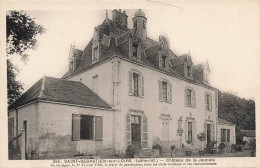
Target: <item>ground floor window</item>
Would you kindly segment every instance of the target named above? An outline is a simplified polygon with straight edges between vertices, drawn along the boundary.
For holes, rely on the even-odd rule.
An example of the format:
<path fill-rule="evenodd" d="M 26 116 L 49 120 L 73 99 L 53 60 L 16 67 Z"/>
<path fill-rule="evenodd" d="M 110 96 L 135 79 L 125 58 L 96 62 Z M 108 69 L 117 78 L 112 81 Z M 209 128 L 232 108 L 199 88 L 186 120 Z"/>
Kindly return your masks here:
<path fill-rule="evenodd" d="M 230 142 L 230 129 L 221 129 L 221 142 Z"/>
<path fill-rule="evenodd" d="M 94 128 L 94 116 L 82 115 L 81 114 L 80 127 L 80 139 L 93 140 Z"/>
<path fill-rule="evenodd" d="M 162 119 L 162 141 L 169 141 L 169 119 Z"/>

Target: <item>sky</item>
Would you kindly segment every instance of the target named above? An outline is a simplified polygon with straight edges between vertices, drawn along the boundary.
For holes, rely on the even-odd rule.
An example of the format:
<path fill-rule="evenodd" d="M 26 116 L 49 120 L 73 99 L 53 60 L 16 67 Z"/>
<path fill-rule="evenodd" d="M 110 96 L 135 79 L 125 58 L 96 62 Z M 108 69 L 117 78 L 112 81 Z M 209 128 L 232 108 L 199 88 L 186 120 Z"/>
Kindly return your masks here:
<path fill-rule="evenodd" d="M 216 3 L 212 1 L 200 3 L 193 3 L 189 1 L 178 2 L 164 1 L 171 5 L 152 3 L 157 7 L 150 7 L 151 2 L 147 1 L 147 5 L 144 10 L 147 20 L 147 32 L 149 37 L 156 41 L 159 41 L 159 35 L 167 35 L 170 42 L 171 50 L 178 56 L 190 52 L 192 59 L 194 65 L 208 61 L 211 73 L 210 80 L 212 86 L 223 91 L 230 91 L 241 97 L 255 99 L 256 94 L 259 93 L 260 51 L 260 10 L 258 3 L 243 3 L 241 0 L 234 4 L 227 0 L 226 3 Z M 20 70 L 18 78 L 24 85 L 24 92 L 44 75 L 60 78 L 68 70 L 68 57 L 71 44 L 75 44 L 76 48 L 83 50 L 91 39 L 94 32 L 94 27 L 102 23 L 106 16 L 106 8 L 98 9 L 91 9 L 54 10 L 24 10 L 27 14 L 35 19 L 36 23 L 43 25 L 46 30 L 45 34 L 37 36 L 38 44 L 37 50 L 27 52 L 30 56 L 29 61 L 25 64 L 21 62 L 18 56 L 11 56 L 13 62 Z M 128 27 L 133 28 L 132 19 L 137 9 L 126 9 L 122 8 L 128 16 Z M 108 17 L 112 20 L 112 8 L 108 8 Z"/>

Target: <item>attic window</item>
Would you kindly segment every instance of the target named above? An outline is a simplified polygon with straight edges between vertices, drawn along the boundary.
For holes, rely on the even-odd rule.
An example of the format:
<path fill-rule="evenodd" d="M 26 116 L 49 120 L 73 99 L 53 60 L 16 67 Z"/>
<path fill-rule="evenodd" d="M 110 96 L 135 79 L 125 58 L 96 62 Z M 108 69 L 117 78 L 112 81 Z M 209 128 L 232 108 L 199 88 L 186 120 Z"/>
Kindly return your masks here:
<path fill-rule="evenodd" d="M 133 50 L 133 57 L 137 57 L 137 51 L 138 45 L 137 44 L 133 44 L 133 48 L 132 46 Z"/>
<path fill-rule="evenodd" d="M 187 66 L 187 76 L 190 77 L 191 77 L 191 66 Z"/>
<path fill-rule="evenodd" d="M 94 49 L 93 62 L 98 61 L 98 47 L 97 47 L 95 48 Z"/>
<path fill-rule="evenodd" d="M 166 66 L 166 56 L 162 56 L 162 67 L 165 68 Z"/>

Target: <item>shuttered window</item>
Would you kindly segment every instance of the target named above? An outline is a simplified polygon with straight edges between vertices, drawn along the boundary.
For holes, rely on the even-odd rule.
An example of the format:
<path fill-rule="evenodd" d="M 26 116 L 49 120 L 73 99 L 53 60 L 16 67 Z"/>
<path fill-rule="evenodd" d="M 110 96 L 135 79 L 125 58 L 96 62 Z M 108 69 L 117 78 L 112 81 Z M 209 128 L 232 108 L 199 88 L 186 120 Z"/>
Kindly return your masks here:
<path fill-rule="evenodd" d="M 230 142 L 230 129 L 227 129 L 227 142 Z"/>
<path fill-rule="evenodd" d="M 211 94 L 206 93 L 205 96 L 205 103 L 206 111 L 212 111 L 212 98 Z"/>
<path fill-rule="evenodd" d="M 170 82 L 162 81 L 158 81 L 159 87 L 159 101 L 165 102 L 172 103 L 172 84 L 168 83 Z"/>
<path fill-rule="evenodd" d="M 195 91 L 193 89 L 189 88 L 188 88 L 186 89 L 185 90 L 185 106 L 195 108 L 196 106 L 196 98 Z"/>
<path fill-rule="evenodd" d="M 144 97 L 144 78 L 142 74 L 141 76 L 141 74 L 130 71 L 129 72 L 129 95 L 133 95 L 137 97 Z"/>
<path fill-rule="evenodd" d="M 193 137 L 192 130 L 192 124 L 193 126 L 192 122 L 188 122 L 188 140 L 191 141 L 192 141 Z"/>
<path fill-rule="evenodd" d="M 72 140 L 75 141 L 79 141 L 80 139 L 87 140 L 91 140 L 102 141 L 103 137 L 103 118 L 100 116 L 96 116 L 82 115 L 75 113 L 77 114 L 72 114 Z"/>

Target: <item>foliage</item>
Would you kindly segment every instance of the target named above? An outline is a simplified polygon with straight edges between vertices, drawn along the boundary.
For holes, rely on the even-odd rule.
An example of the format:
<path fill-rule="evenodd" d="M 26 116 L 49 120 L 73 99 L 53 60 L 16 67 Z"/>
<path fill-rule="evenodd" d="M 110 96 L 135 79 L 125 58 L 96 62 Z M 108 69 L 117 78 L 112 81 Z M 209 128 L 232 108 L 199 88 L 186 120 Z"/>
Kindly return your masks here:
<path fill-rule="evenodd" d="M 220 143 L 218 147 L 218 149 L 224 149 L 226 147 L 225 143 Z"/>
<path fill-rule="evenodd" d="M 22 93 L 21 90 L 23 90 L 22 82 L 21 84 L 20 82 L 16 80 L 16 76 L 19 71 L 12 63 L 8 58 L 7 60 L 7 80 L 8 86 L 7 84 L 8 98 L 8 104 L 10 104 L 14 102 Z"/>
<path fill-rule="evenodd" d="M 206 140 L 206 134 L 203 132 L 199 134 L 198 133 L 197 137 L 201 142 Z"/>
<path fill-rule="evenodd" d="M 210 141 L 212 142 L 208 142 L 206 148 L 207 153 L 209 153 L 216 148 L 214 147 L 217 142 L 215 141 Z"/>
<path fill-rule="evenodd" d="M 159 149 L 160 156 L 162 153 L 162 149 L 161 145 L 157 144 L 156 144 L 152 146 L 152 149 Z"/>
<path fill-rule="evenodd" d="M 174 151 L 175 147 L 175 145 L 173 145 L 170 147 L 171 151 Z"/>
<path fill-rule="evenodd" d="M 239 151 L 244 151 L 244 145 L 242 144 L 238 145 L 236 145 L 236 150 Z"/>
<path fill-rule="evenodd" d="M 255 128 L 255 101 L 250 99 L 248 100 L 244 98 L 241 98 L 229 92 L 223 92 L 219 91 L 218 94 L 218 107 L 219 117 L 224 119 L 230 122 L 235 124 L 239 128 L 237 129 L 254 130 Z"/>
<path fill-rule="evenodd" d="M 188 140 L 186 141 L 189 146 L 192 142 L 191 140 L 190 140 Z"/>
<path fill-rule="evenodd" d="M 236 149 L 236 144 L 232 144 L 231 146 L 231 150 L 232 154 L 234 152 L 236 152 L 237 148 Z"/>
<path fill-rule="evenodd" d="M 251 152 L 251 156 L 255 157 L 256 155 L 256 140 L 254 139 L 250 141 L 249 146 L 251 148 L 249 148 Z"/>
<path fill-rule="evenodd" d="M 134 158 L 134 155 L 139 153 L 140 151 L 140 147 L 132 145 L 129 145 L 126 150 L 126 157 L 129 158 Z"/>
<path fill-rule="evenodd" d="M 26 50 L 31 49 L 35 49 L 37 45 L 36 35 L 41 34 L 45 32 L 45 30 L 42 26 L 35 23 L 34 18 L 29 17 L 27 14 L 22 11 L 9 11 L 6 16 L 6 47 L 7 57 L 10 55 L 17 54 L 20 56 L 22 61 L 25 62 L 28 60 L 29 55 L 25 53 Z M 18 72 L 19 72 L 17 67 L 16 67 L 11 63 L 10 59 L 7 59 L 7 74 L 8 98 L 8 102 L 9 106 L 12 103 L 20 96 L 23 89 L 22 85 L 16 78 Z"/>

